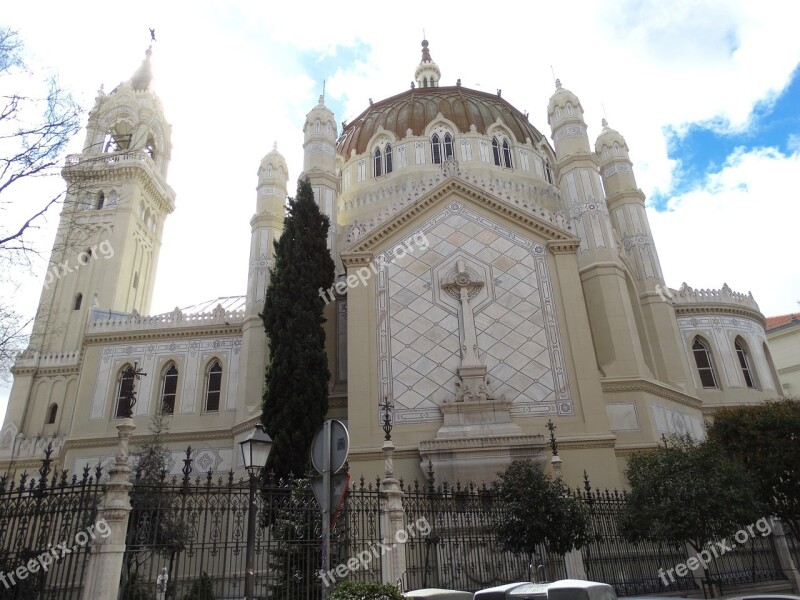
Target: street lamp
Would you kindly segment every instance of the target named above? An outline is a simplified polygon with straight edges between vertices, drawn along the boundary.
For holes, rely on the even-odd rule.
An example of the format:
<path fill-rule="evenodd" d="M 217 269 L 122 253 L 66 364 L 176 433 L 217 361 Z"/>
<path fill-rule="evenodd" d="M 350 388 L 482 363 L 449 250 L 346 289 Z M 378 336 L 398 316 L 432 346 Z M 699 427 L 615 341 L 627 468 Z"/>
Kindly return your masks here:
<path fill-rule="evenodd" d="M 253 600 L 254 595 L 255 545 L 255 532 L 256 510 L 255 496 L 258 482 L 258 473 L 266 464 L 273 442 L 269 435 L 264 431 L 263 424 L 257 423 L 255 428 L 240 444 L 244 465 L 249 475 L 249 495 L 245 576 L 245 600 Z"/>

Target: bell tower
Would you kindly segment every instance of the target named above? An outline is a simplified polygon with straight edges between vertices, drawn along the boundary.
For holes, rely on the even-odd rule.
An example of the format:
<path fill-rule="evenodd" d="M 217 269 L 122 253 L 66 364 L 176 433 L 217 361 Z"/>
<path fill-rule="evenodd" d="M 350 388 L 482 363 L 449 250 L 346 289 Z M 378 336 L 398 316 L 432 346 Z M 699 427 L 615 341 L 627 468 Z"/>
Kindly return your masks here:
<path fill-rule="evenodd" d="M 171 152 L 171 128 L 165 119 L 160 101 L 152 91 L 151 51 L 148 47 L 144 60 L 132 77 L 106 95 L 101 88 L 89 116 L 83 152 L 68 157 L 62 175 L 67 184 L 65 200 L 41 296 L 29 349 L 45 354 L 71 352 L 80 348 L 87 320 L 92 307 L 113 311 L 145 313 L 149 312 L 165 218 L 174 210 L 175 192 L 165 183 Z"/>

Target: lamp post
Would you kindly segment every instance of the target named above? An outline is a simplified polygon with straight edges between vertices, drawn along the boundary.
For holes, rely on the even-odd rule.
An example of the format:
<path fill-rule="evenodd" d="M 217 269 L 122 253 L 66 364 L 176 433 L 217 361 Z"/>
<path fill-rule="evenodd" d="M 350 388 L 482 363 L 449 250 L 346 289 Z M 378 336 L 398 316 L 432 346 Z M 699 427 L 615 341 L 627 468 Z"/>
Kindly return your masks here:
<path fill-rule="evenodd" d="M 265 432 L 262 423 L 257 423 L 255 428 L 240 444 L 244 465 L 249 475 L 249 494 L 245 575 L 245 600 L 253 600 L 254 595 L 255 541 L 256 507 L 255 498 L 259 472 L 266 464 L 273 442 L 269 435 Z"/>

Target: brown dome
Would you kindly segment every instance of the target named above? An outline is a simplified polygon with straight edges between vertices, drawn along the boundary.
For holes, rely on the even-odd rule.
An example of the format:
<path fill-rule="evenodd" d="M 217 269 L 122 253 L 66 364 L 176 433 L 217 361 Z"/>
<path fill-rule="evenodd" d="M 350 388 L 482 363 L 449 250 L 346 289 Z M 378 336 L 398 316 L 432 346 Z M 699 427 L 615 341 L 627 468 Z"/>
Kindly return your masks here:
<path fill-rule="evenodd" d="M 443 117 L 453 122 L 461 133 L 470 132 L 470 126 L 474 124 L 478 133 L 485 134 L 488 127 L 500 119 L 510 130 L 518 143 L 524 143 L 528 137 L 536 145 L 544 136 L 532 126 L 524 115 L 499 96 L 458 86 L 409 89 L 405 92 L 373 104 L 344 128 L 342 134 L 337 143 L 337 152 L 347 159 L 354 149 L 358 155 L 366 152 L 368 142 L 380 127 L 395 134 L 398 139 L 406 138 L 406 130 L 411 129 L 414 135 L 422 135 L 427 125 L 441 113 Z"/>

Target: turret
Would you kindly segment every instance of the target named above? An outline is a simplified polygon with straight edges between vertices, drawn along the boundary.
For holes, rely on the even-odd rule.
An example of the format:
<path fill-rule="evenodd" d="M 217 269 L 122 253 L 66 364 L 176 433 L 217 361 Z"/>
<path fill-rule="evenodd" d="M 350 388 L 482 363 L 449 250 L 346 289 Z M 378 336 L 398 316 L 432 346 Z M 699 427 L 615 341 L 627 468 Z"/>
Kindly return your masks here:
<path fill-rule="evenodd" d="M 324 104 L 324 94 L 319 96 L 318 104 L 307 114 L 304 126 L 304 169 L 299 178 L 308 177 L 320 210 L 330 218 L 331 228 L 328 238 L 328 248 L 334 252 L 335 227 L 336 221 L 336 202 L 339 190 L 339 177 L 337 171 L 336 148 L 337 130 L 334 113 Z"/>
<path fill-rule="evenodd" d="M 577 96 L 562 86 L 560 80 L 556 80 L 556 90 L 548 103 L 548 118 L 556 151 L 558 184 L 580 241 L 580 247 L 577 256 L 598 363 L 606 376 L 651 377 L 649 349 L 644 331 L 639 331 L 639 303 L 620 260 L 598 167 L 598 158 L 590 149 L 583 109 Z"/>
<path fill-rule="evenodd" d="M 645 209 L 645 196 L 637 186 L 625 139 L 617 131 L 608 127 L 607 120 L 602 120 L 603 129 L 595 144 L 595 153 L 598 158 L 602 180 L 606 191 L 606 200 L 614 227 L 639 281 L 649 290 L 655 289 L 657 285 L 664 286 L 661 269 Z"/>
<path fill-rule="evenodd" d="M 604 198 L 604 193 L 598 170 L 597 157 L 591 152 L 581 104 L 577 96 L 562 86 L 560 80 L 556 80 L 556 90 L 550 99 L 547 111 L 556 153 L 558 184 L 581 241 L 581 246 L 578 257 L 581 267 L 593 262 L 613 260 L 616 255 L 616 247 Z"/>
<path fill-rule="evenodd" d="M 417 87 L 423 88 L 426 87 L 438 87 L 441 77 L 441 72 L 438 66 L 432 59 L 428 48 L 429 42 L 426 40 L 422 40 L 422 59 L 415 71 L 414 79 Z"/>
<path fill-rule="evenodd" d="M 256 212 L 250 221 L 251 233 L 250 259 L 248 272 L 247 303 L 248 313 L 257 314 L 262 310 L 269 276 L 269 268 L 273 263 L 274 243 L 282 233 L 287 191 L 288 171 L 284 157 L 277 149 L 277 142 L 272 149 L 262 160 L 257 173 L 258 177 Z"/>
<path fill-rule="evenodd" d="M 641 312 L 642 328 L 647 334 L 644 344 L 649 344 L 652 368 L 656 377 L 686 391 L 692 390 L 693 384 L 684 353 L 674 351 L 683 344 L 668 291 L 665 285 L 645 206 L 645 196 L 637 186 L 627 144 L 623 136 L 609 126 L 604 118 L 602 124 L 603 128 L 595 144 L 595 154 L 599 163 L 612 225 L 621 243 L 624 254 L 635 281 Z"/>

